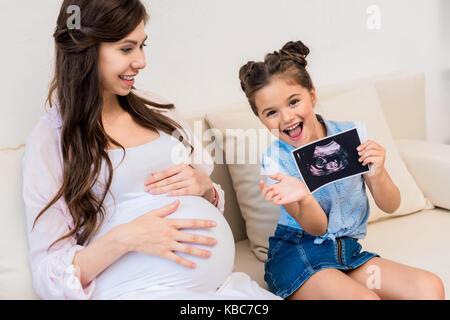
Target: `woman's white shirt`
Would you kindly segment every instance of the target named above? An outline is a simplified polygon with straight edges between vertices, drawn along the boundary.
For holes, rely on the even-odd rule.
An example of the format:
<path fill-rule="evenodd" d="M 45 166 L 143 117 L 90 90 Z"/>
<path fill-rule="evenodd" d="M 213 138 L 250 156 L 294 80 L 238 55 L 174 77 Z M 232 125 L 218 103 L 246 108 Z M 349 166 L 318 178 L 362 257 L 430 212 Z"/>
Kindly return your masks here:
<path fill-rule="evenodd" d="M 61 135 L 62 121 L 58 110 L 54 107 L 47 113 L 43 115 L 32 131 L 27 141 L 25 155 L 23 161 L 23 194 L 26 210 L 30 261 L 35 291 L 43 299 L 88 299 L 94 296 L 96 284 L 95 280 L 83 289 L 79 280 L 75 273 L 75 268 L 72 263 L 75 253 L 84 247 L 76 244 L 76 239 L 72 237 L 58 242 L 50 249 L 48 249 L 53 242 L 69 232 L 73 227 L 73 221 L 63 196 L 41 216 L 32 231 L 33 224 L 38 214 L 50 201 L 56 194 L 62 183 L 63 162 L 61 148 Z M 193 140 L 189 141 L 194 145 L 194 152 L 190 157 L 203 160 L 200 164 L 192 160 L 192 166 L 210 175 L 213 169 L 213 162 L 209 154 L 193 134 L 186 122 L 174 110 L 164 111 L 166 115 L 181 125 L 186 130 Z M 222 214 L 224 210 L 224 193 L 219 184 L 214 184 L 219 198 L 217 208 Z M 159 97 L 148 92 L 138 91 L 136 93 L 155 102 L 166 103 Z"/>

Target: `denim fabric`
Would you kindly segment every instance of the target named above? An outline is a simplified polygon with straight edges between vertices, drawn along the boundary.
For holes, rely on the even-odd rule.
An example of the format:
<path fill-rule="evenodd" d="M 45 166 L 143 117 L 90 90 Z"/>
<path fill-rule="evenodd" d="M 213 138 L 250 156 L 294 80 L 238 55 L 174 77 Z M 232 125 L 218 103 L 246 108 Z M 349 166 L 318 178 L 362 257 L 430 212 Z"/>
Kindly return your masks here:
<path fill-rule="evenodd" d="M 320 244 L 327 239 L 333 240 L 337 238 L 346 236 L 358 239 L 364 238 L 366 234 L 366 227 L 369 216 L 369 204 L 365 189 L 365 185 L 361 175 L 352 177 L 329 184 L 313 192 L 313 195 L 322 207 L 328 218 L 328 228 L 326 234 L 315 238 L 314 243 Z M 276 172 L 296 177 L 303 181 L 291 152 L 296 148 L 277 138 L 272 144 L 263 154 L 262 159 L 262 164 L 264 171 L 268 174 Z M 326 125 L 328 136 L 356 127 L 362 143 L 367 139 L 367 131 L 363 123 L 327 121 L 317 114 L 317 119 Z M 281 213 L 278 224 L 288 226 L 302 230 L 300 226 L 295 219 L 290 216 L 283 206 L 281 206 Z M 266 184 L 272 184 L 277 182 L 267 177 Z"/>
<path fill-rule="evenodd" d="M 348 237 L 341 237 L 333 240 L 329 239 L 324 240 L 321 244 L 314 244 L 314 238 L 300 229 L 278 224 L 274 236 L 269 238 L 269 245 L 268 258 L 265 263 L 265 274 L 264 278 L 271 292 L 283 298 L 287 297 L 293 293 L 315 273 L 323 269 L 332 268 L 343 270 L 345 272 L 359 267 L 373 257 L 380 257 L 377 254 L 365 251 L 361 253 L 361 246 L 356 239 Z"/>

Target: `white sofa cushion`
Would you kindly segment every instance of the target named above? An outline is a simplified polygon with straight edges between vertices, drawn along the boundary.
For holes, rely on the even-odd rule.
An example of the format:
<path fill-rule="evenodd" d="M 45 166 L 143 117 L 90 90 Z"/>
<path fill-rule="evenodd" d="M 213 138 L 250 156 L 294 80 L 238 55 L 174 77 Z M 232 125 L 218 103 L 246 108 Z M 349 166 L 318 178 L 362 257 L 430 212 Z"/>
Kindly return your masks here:
<path fill-rule="evenodd" d="M 38 298 L 34 293 L 32 286 L 31 269 L 30 271 L 28 256 L 28 246 L 26 229 L 25 210 L 22 195 L 22 170 L 21 166 L 24 153 L 24 145 L 16 149 L 4 149 L 0 150 L 0 191 L 3 201 L 0 202 L 0 244 L 2 244 L 0 252 L 0 299 L 34 299 Z"/>
<path fill-rule="evenodd" d="M 450 145 L 433 142 L 407 139 L 397 139 L 396 145 L 406 165 L 426 197 L 436 206 L 450 210 L 450 191 L 449 187 L 450 175 Z"/>
<path fill-rule="evenodd" d="M 319 103 L 340 94 L 344 93 L 364 84 L 373 84 L 378 94 L 380 105 L 383 112 L 393 138 L 396 139 L 415 139 L 426 140 L 426 128 L 425 81 L 425 75 L 421 72 L 394 72 L 394 73 L 378 75 L 365 78 L 322 86 L 317 88 L 318 99 Z"/>
<path fill-rule="evenodd" d="M 450 256 L 448 253 L 448 245 L 450 242 L 450 211 L 442 209 L 434 209 L 430 210 L 424 210 L 414 214 L 389 219 L 375 223 L 369 225 L 367 235 L 365 239 L 360 241 L 363 249 L 369 251 L 376 252 L 383 258 L 432 272 L 441 278 L 444 284 L 446 299 L 450 299 Z"/>
<path fill-rule="evenodd" d="M 360 121 L 366 124 L 370 138 L 382 145 L 387 151 L 385 166 L 400 190 L 402 197 L 402 204 L 395 214 L 400 215 L 412 213 L 427 208 L 433 208 L 430 202 L 425 199 L 421 191 L 408 171 L 396 148 L 380 106 L 378 96 L 374 86 L 366 85 L 333 96 L 326 100 L 322 99 L 320 104 L 316 108 L 316 112 L 322 114 L 326 119 L 340 121 Z M 261 196 L 258 182 L 262 177 L 260 170 L 260 157 L 258 157 L 258 164 L 237 164 L 234 158 L 232 163 L 227 163 L 242 214 L 246 224 L 247 233 L 252 250 L 258 258 L 264 261 L 267 257 L 268 239 L 274 232 L 280 213 L 279 208 L 264 200 Z M 248 106 L 239 111 L 227 112 L 206 115 L 206 119 L 211 128 L 217 128 L 225 137 L 227 129 L 241 129 L 245 132 L 249 129 L 259 130 L 265 128 Z M 367 192 L 371 208 L 369 223 L 385 218 L 393 217 L 383 212 L 376 206 L 371 194 Z M 250 143 L 245 143 L 246 161 L 254 150 L 248 147 L 255 147 Z M 233 142 L 236 147 L 236 138 L 229 136 L 224 141 L 224 149 L 227 153 L 227 143 Z M 266 150 L 258 150 L 259 155 Z M 258 141 L 258 146 L 265 144 Z M 229 108 L 235 110 L 236 105 Z M 235 147 L 234 152 L 238 153 Z"/>

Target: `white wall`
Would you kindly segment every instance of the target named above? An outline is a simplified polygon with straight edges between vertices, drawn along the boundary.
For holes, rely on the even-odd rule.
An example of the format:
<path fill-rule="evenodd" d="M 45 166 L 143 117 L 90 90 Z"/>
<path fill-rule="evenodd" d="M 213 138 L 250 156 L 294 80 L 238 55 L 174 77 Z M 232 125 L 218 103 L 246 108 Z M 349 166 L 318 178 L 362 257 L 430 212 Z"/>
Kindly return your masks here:
<path fill-rule="evenodd" d="M 149 36 L 147 51 L 148 65 L 137 80 L 136 87 L 159 93 L 174 102 L 185 116 L 198 115 L 243 99 L 238 80 L 238 68 L 250 59 L 261 60 L 265 53 L 278 49 L 287 41 L 300 39 L 310 47 L 309 70 L 316 85 L 331 83 L 395 71 L 425 71 L 427 81 L 427 108 L 428 140 L 450 143 L 450 130 L 447 125 L 450 119 L 450 23 L 445 15 L 450 11 L 450 0 L 378 0 L 277 0 L 144 0 L 151 16 L 147 29 Z M 61 0 L 34 1 L 30 0 L 1 1 L 0 24 L 3 37 L 0 59 L 3 75 L 0 79 L 1 97 L 0 146 L 22 144 L 38 118 L 44 111 L 43 107 L 52 70 L 53 47 L 52 34 Z M 381 15 L 381 29 L 369 30 L 366 23 L 370 16 L 366 11 L 370 5 L 378 5 Z"/>

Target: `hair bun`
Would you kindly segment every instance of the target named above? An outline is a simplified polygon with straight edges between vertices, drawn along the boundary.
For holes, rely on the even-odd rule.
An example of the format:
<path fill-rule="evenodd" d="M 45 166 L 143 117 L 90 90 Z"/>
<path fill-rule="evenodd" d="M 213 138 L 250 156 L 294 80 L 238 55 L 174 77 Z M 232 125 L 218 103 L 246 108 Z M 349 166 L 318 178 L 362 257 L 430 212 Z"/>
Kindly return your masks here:
<path fill-rule="evenodd" d="M 290 41 L 285 44 L 280 51 L 280 53 L 291 57 L 297 60 L 303 67 L 307 67 L 307 63 L 306 58 L 310 52 L 309 48 L 306 46 L 299 40 L 300 41 Z"/>
<path fill-rule="evenodd" d="M 245 91 L 247 80 L 256 63 L 257 62 L 251 61 L 248 62 L 240 68 L 239 73 L 239 78 L 241 82 L 241 88 Z"/>

